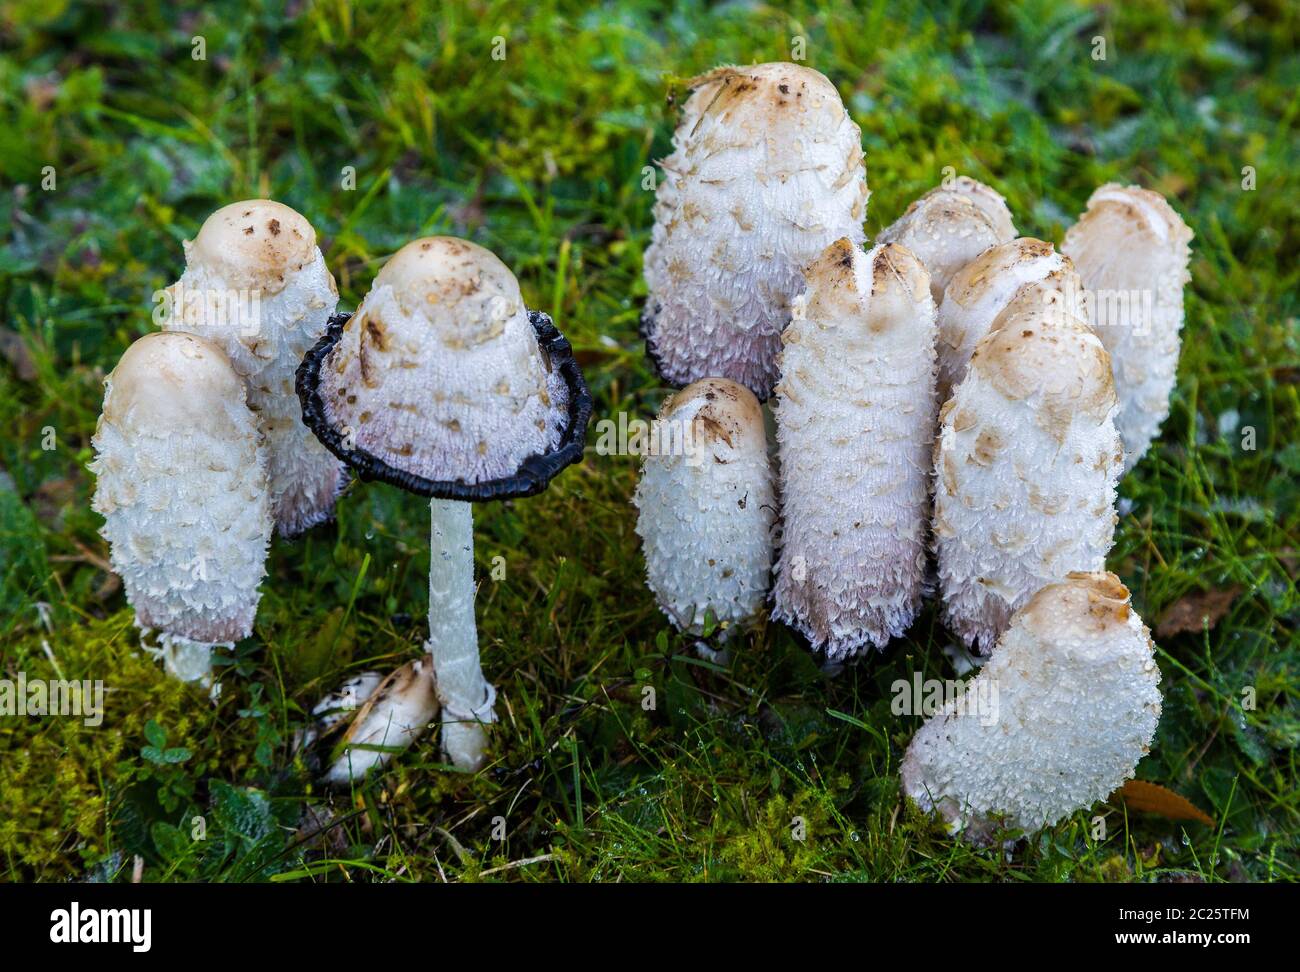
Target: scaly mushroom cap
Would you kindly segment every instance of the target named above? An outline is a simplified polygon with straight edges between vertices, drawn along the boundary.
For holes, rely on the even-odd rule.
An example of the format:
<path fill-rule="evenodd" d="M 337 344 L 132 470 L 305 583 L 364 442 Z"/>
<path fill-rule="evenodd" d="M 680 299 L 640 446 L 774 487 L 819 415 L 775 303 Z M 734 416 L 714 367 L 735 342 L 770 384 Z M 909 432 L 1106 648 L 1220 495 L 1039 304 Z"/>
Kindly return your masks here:
<path fill-rule="evenodd" d="M 250 200 L 222 207 L 207 219 L 193 242 L 185 242 L 186 270 L 167 291 L 172 304 L 163 329 L 197 334 L 221 346 L 246 386 L 248 406 L 255 414 L 266 445 L 272 507 L 280 533 L 290 537 L 329 517 L 342 483 L 342 465 L 305 429 L 294 387 L 294 373 L 304 354 L 318 341 L 337 305 L 337 291 L 308 221 L 295 210 L 272 200 Z"/>
<path fill-rule="evenodd" d="M 464 500 L 503 498 L 538 493 L 561 468 L 580 459 L 591 400 L 569 345 L 544 314 L 529 314 L 513 275 L 495 255 L 474 243 L 447 237 L 430 237 L 407 244 L 384 265 L 354 316 L 336 320 L 299 369 L 299 389 L 305 421 L 332 452 L 367 476 L 425 495 Z"/>
<path fill-rule="evenodd" d="M 770 580 L 775 503 L 762 411 L 752 392 L 728 379 L 708 378 L 692 384 L 664 402 L 653 431 L 654 450 L 644 457 L 641 479 L 632 501 L 638 509 L 637 531 L 643 541 L 648 583 L 665 615 L 681 630 L 699 636 L 709 612 L 723 628 L 719 641 L 760 613 Z"/>
<path fill-rule="evenodd" d="M 867 253 L 845 238 L 831 245 L 806 271 L 807 290 L 794 301 L 794 318 L 785 331 L 775 412 L 780 460 L 783 529 L 772 616 L 792 626 L 815 649 L 838 661 L 884 645 L 908 627 L 921 607 L 926 559 L 929 460 L 935 421 L 935 310 L 926 270 L 910 251 L 898 244 L 880 244 Z"/>
<path fill-rule="evenodd" d="M 997 824 L 1032 832 L 1108 796 L 1133 775 L 1136 764 L 1149 750 L 1160 716 L 1159 673 L 1149 632 L 1129 603 L 1129 592 L 1112 573 L 1071 573 L 1061 582 L 1043 588 L 1015 615 L 986 665 L 960 696 L 926 721 L 911 742 L 901 768 L 904 792 L 925 811 L 937 810 L 955 830 L 965 828 L 968 837 L 981 842 L 994 836 Z"/>
<path fill-rule="evenodd" d="M 96 456 L 90 467 L 97 478 L 92 508 L 106 518 L 101 533 L 110 545 L 110 559 L 142 626 L 203 643 L 233 642 L 251 634 L 271 529 L 265 458 L 253 416 L 245 404 L 244 387 L 223 351 L 215 344 L 185 333 L 155 333 L 141 338 L 129 347 L 107 379 L 103 412 L 93 440 Z"/>
<path fill-rule="evenodd" d="M 938 317 L 939 397 L 944 402 L 964 376 L 967 364 L 976 345 L 990 330 L 995 319 L 1014 300 L 1024 296 L 1083 320 L 1088 319 L 1088 308 L 1081 282 L 1069 258 L 1055 251 L 1051 243 L 1031 238 L 1020 238 L 990 247 L 955 273 L 947 286 Z"/>
<path fill-rule="evenodd" d="M 1097 338 L 1084 323 L 1033 303 L 1017 303 L 977 346 L 966 376 L 940 411 L 940 431 L 935 447 L 935 509 L 933 526 L 946 624 L 970 646 L 975 643 L 987 654 L 1012 615 L 1036 590 L 1074 570 L 1100 570 L 1113 541 L 1115 488 L 1122 464 L 1122 449 L 1113 422 L 1116 400 L 1106 353 Z"/>
<path fill-rule="evenodd" d="M 774 360 L 780 348 L 780 333 L 790 318 L 790 300 L 803 289 L 802 268 L 840 236 L 860 244 L 868 196 L 859 129 L 848 115 L 834 86 L 821 73 L 795 64 L 773 63 L 746 67 L 721 67 L 691 82 L 693 90 L 673 139 L 674 153 L 662 162 L 663 176 L 656 195 L 654 236 L 644 258 L 648 294 L 642 323 L 648 351 L 665 381 L 678 387 L 708 376 L 722 376 L 743 384 L 764 400 L 778 377 Z"/>
<path fill-rule="evenodd" d="M 878 242 L 903 244 L 919 258 L 930 274 L 932 294 L 936 305 L 941 306 L 948 283 L 957 271 L 989 247 L 1015 239 L 1016 231 L 1004 198 L 989 186 L 968 177 L 960 177 L 947 184 L 936 187 L 912 203 L 904 215 L 880 233 Z"/>
<path fill-rule="evenodd" d="M 1150 446 L 1169 410 L 1169 398 L 1175 383 L 1183 316 L 1183 290 L 1190 277 L 1188 270 L 1192 232 L 1163 197 L 1146 189 L 1108 184 L 1097 189 L 1089 199 L 1087 210 L 1066 234 L 1062 249 L 1074 262 L 1082 280 L 1091 295 L 1094 328 L 1110 354 L 1121 408 L 1117 421 L 1125 446 L 1125 469 L 1132 468 Z"/>

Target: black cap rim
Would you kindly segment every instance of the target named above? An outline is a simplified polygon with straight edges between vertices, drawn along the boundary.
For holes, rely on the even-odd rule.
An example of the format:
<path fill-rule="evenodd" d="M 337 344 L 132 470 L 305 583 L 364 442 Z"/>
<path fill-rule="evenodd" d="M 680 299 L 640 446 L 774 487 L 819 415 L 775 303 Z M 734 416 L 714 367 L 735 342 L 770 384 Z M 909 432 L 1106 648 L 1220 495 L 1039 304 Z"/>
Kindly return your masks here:
<path fill-rule="evenodd" d="M 527 312 L 540 348 L 559 370 L 568 390 L 568 423 L 556 448 L 526 457 L 515 475 L 471 484 L 462 480 L 433 480 L 393 466 L 364 449 L 347 447 L 343 435 L 328 422 L 319 389 L 320 368 L 339 340 L 351 313 L 334 314 L 330 319 L 324 334 L 305 356 L 297 370 L 295 387 L 301 404 L 303 421 L 325 448 L 352 469 L 363 480 L 380 481 L 421 496 L 468 502 L 485 502 L 532 496 L 544 491 L 556 474 L 584 457 L 586 432 L 593 410 L 593 400 L 571 346 L 546 313 L 531 311 Z"/>

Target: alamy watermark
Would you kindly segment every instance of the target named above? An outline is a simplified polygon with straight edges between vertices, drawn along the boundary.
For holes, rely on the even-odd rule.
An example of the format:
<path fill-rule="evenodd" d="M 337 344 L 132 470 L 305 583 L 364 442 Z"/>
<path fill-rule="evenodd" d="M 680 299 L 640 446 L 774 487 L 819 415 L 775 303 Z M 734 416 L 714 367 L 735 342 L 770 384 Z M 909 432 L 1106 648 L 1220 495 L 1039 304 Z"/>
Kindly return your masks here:
<path fill-rule="evenodd" d="M 919 672 L 914 672 L 911 679 L 897 679 L 891 685 L 891 711 L 895 716 L 918 715 L 929 717 L 947 709 L 956 715 L 977 718 L 982 726 L 991 726 L 997 723 L 999 715 L 999 692 L 997 680 L 988 678 L 958 679 L 923 679 Z"/>
<path fill-rule="evenodd" d="M 234 334 L 239 337 L 254 337 L 260 333 L 262 324 L 261 289 L 188 288 L 183 282 L 178 282 L 171 287 L 153 292 L 152 301 L 155 306 L 151 317 L 159 328 L 169 324 L 183 326 L 187 331 L 201 335 L 204 329 L 212 329 Z"/>
<path fill-rule="evenodd" d="M 102 680 L 67 680 L 29 679 L 25 672 L 20 671 L 16 679 L 0 678 L 0 716 L 44 717 L 53 716 L 82 718 L 86 727 L 97 727 L 102 724 L 104 713 L 104 684 Z"/>
<path fill-rule="evenodd" d="M 597 436 L 596 451 L 599 455 L 684 456 L 688 465 L 700 465 L 704 454 L 702 436 L 693 420 L 657 419 L 649 422 L 640 418 L 630 418 L 626 412 L 619 412 L 617 419 L 605 418 L 596 423 Z"/>

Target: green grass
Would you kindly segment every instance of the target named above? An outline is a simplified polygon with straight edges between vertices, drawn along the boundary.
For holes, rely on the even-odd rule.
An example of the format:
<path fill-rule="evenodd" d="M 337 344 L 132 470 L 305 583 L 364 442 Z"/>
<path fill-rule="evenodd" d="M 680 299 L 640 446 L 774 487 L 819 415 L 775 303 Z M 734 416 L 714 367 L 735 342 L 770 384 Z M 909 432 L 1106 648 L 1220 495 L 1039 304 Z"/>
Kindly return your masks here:
<path fill-rule="evenodd" d="M 108 716 L 97 731 L 68 719 L 0 719 L 0 874 L 4 879 L 127 878 L 138 854 L 147 880 L 1163 880 L 1293 880 L 1300 876 L 1300 596 L 1300 331 L 1297 320 L 1300 70 L 1294 4 L 1214 2 L 1115 4 L 793 4 L 612 2 L 597 12 L 570 3 L 207 3 L 198 14 L 155 0 L 112 4 L 14 2 L 0 10 L 0 328 L 0 468 L 0 675 L 89 677 L 108 683 Z M 578 349 L 601 417 L 650 416 L 663 398 L 636 335 L 652 194 L 642 189 L 642 167 L 667 153 L 682 81 L 719 63 L 788 59 L 793 37 L 806 39 L 807 62 L 834 80 L 864 134 L 873 236 L 950 167 L 1000 188 L 1023 233 L 1057 241 L 1098 183 L 1122 178 L 1166 193 L 1196 233 L 1179 383 L 1162 438 L 1121 488 L 1130 503 L 1110 562 L 1151 624 L 1187 593 L 1238 585 L 1242 591 L 1214 628 L 1159 640 L 1164 719 L 1138 775 L 1182 793 L 1216 818 L 1216 828 L 1098 805 L 1002 853 L 956 843 L 902 805 L 898 761 L 920 719 L 889 714 L 894 679 L 951 676 L 933 610 L 884 655 L 831 680 L 774 624 L 735 645 L 733 670 L 704 666 L 668 628 L 646 589 L 630 503 L 636 459 L 589 454 L 540 497 L 478 508 L 479 618 L 486 671 L 502 690 L 493 764 L 473 778 L 440 767 L 431 739 L 352 794 L 327 795 L 290 744 L 310 705 L 351 671 L 391 667 L 419 652 L 426 603 L 427 507 L 387 486 L 353 485 L 340 502 L 337 524 L 273 549 L 256 631 L 230 660 L 219 705 L 169 681 L 139 652 L 124 596 L 106 573 L 86 465 L 106 372 L 131 340 L 150 330 L 151 293 L 179 276 L 182 244 L 215 207 L 249 196 L 274 195 L 313 221 L 347 307 L 354 307 L 383 259 L 409 238 L 438 231 L 472 237 L 516 269 L 530 305 L 551 313 Z M 333 825 L 314 841 L 298 830 L 309 809 Z M 1108 820 L 1105 840 L 1089 835 L 1094 813 Z M 191 59 L 193 36 L 206 38 L 207 60 Z M 495 556 L 506 558 L 506 579 L 487 577 Z M 1107 60 L 1092 60 L 1095 35 L 1107 38 Z M 355 166 L 356 190 L 340 188 L 344 166 Z M 656 689 L 656 709 L 642 709 L 643 687 Z M 494 36 L 506 38 L 505 60 L 492 59 Z M 48 631 L 32 605 L 50 604 Z M 58 188 L 40 187 L 49 164 Z"/>

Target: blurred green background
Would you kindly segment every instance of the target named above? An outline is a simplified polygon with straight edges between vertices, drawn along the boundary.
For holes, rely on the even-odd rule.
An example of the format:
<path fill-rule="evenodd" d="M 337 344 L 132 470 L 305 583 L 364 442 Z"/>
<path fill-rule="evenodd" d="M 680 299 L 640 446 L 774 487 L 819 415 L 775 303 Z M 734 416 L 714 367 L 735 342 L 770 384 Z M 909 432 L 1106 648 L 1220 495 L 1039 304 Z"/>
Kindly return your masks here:
<path fill-rule="evenodd" d="M 0 6 L 0 631 L 0 675 L 105 679 L 109 712 L 100 730 L 70 719 L 0 718 L 0 880 L 127 879 L 138 855 L 147 880 L 1295 880 L 1300 869 L 1298 567 L 1300 560 L 1300 330 L 1297 326 L 1300 68 L 1295 3 L 792 3 L 436 3 L 78 3 L 20 0 Z M 666 393 L 650 374 L 636 331 L 653 194 L 642 189 L 642 168 L 666 154 L 685 80 L 723 62 L 787 61 L 801 39 L 807 64 L 830 76 L 864 134 L 871 238 L 952 167 L 1002 191 L 1022 233 L 1058 242 L 1097 184 L 1117 178 L 1163 192 L 1195 232 L 1180 380 L 1162 438 L 1122 486 L 1125 505 L 1111 562 L 1157 635 L 1165 717 L 1138 775 L 1185 796 L 1216 820 L 1213 827 L 1102 803 L 1018 844 L 1011 854 L 967 848 L 903 806 L 897 763 L 920 720 L 889 713 L 894 679 L 953 676 L 933 610 L 886 653 L 832 680 L 772 625 L 735 644 L 732 670 L 703 665 L 667 627 L 646 588 L 630 503 L 638 460 L 594 453 L 536 498 L 477 509 L 478 613 L 486 673 L 502 690 L 493 764 L 475 778 L 441 768 L 432 738 L 354 793 L 324 793 L 292 743 L 310 705 L 351 671 L 391 668 L 420 651 L 426 601 L 427 507 L 389 487 L 355 484 L 339 503 L 338 521 L 295 543 L 274 542 L 256 633 L 227 658 L 219 704 L 168 680 L 140 650 L 120 585 L 108 572 L 86 468 L 105 375 L 130 341 L 151 329 L 152 294 L 182 272 L 181 245 L 217 206 L 272 195 L 311 219 L 348 309 L 354 307 L 387 254 L 419 234 L 461 234 L 494 249 L 519 275 L 529 304 L 551 314 L 577 347 L 601 417 L 651 416 Z M 495 556 L 506 558 L 505 580 L 487 576 Z M 656 688 L 657 708 L 642 709 L 643 687 Z"/>

